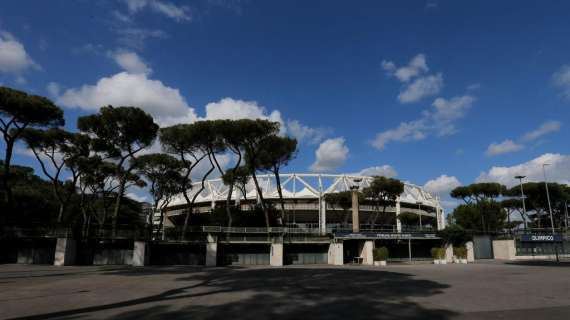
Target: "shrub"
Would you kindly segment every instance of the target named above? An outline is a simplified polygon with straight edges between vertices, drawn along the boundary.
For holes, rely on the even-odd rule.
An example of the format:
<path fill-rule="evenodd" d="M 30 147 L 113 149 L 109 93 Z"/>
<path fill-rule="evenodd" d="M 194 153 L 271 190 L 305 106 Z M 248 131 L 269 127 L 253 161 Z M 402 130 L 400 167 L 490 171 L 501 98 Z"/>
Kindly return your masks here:
<path fill-rule="evenodd" d="M 459 248 L 454 248 L 454 254 L 457 258 L 462 259 L 466 259 L 467 257 L 467 248 L 463 247 L 457 247 Z"/>
<path fill-rule="evenodd" d="M 374 261 L 386 261 L 389 255 L 389 252 L 387 248 L 385 247 L 381 247 L 379 248 L 375 248 L 373 251 L 373 257 Z"/>
<path fill-rule="evenodd" d="M 433 258 L 433 259 L 438 260 L 444 259 L 445 257 L 445 249 L 443 248 L 436 247 L 431 249 L 431 254 Z"/>

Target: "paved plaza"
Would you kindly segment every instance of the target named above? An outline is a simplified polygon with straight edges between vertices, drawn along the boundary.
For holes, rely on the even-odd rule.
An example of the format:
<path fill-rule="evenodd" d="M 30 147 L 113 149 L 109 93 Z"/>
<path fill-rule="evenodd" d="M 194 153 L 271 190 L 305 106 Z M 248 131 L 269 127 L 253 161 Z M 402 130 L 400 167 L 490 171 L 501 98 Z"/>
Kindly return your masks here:
<path fill-rule="evenodd" d="M 341 267 L 325 266 L 208 268 L 183 266 L 138 268 L 125 266 L 61 267 L 34 265 L 0 265 L 0 318 L 7 319 L 231 319 L 422 319 L 567 319 L 570 312 L 570 264 L 540 263 L 502 263 L 491 261 L 466 265 L 393 265 L 386 267 L 345 266 Z"/>

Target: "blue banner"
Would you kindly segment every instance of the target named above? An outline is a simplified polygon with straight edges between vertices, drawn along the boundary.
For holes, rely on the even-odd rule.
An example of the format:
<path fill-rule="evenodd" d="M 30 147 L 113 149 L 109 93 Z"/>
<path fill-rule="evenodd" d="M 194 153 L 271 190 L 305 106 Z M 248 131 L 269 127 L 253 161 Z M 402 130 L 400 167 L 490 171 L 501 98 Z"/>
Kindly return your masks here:
<path fill-rule="evenodd" d="M 525 235 L 521 235 L 521 241 L 524 242 L 562 242 L 564 237 L 560 234 L 549 234 L 551 235 L 545 234 L 523 234 Z"/>

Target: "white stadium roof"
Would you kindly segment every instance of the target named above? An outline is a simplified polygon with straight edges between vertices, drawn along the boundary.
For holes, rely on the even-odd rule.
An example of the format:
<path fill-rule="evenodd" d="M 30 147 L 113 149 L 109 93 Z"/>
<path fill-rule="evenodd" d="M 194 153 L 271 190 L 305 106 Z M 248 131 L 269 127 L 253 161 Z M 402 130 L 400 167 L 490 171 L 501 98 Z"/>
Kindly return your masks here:
<path fill-rule="evenodd" d="M 330 193 L 345 191 L 349 190 L 350 186 L 358 184 L 361 189 L 368 186 L 374 177 L 345 174 L 324 174 L 302 173 L 288 173 L 280 175 L 283 197 L 286 199 L 318 199 L 323 195 Z M 209 203 L 226 200 L 229 188 L 223 182 L 220 178 L 214 179 L 206 180 L 204 184 L 205 188 L 196 198 L 196 204 L 205 203 Z M 417 185 L 405 183 L 404 191 L 400 197 L 399 202 L 414 204 L 420 203 L 425 206 L 440 207 L 438 199 Z M 264 199 L 279 199 L 274 174 L 256 175 L 262 191 Z M 251 177 L 246 187 L 246 193 L 247 199 L 257 199 L 257 192 Z M 187 204 L 184 198 L 181 194 L 174 197 L 169 205 L 169 207 Z M 188 192 L 191 199 L 201 188 L 201 181 L 193 183 L 192 189 Z M 234 187 L 232 194 L 231 199 L 235 200 L 238 198 L 243 199 L 243 195 L 239 189 Z"/>

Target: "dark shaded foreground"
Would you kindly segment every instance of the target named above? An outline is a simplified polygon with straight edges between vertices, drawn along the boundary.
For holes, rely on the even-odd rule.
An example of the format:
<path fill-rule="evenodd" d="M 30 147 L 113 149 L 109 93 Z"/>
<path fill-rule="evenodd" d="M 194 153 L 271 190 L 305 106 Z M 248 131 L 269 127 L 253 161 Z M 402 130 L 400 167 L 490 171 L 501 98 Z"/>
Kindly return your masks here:
<path fill-rule="evenodd" d="M 425 308 L 407 298 L 435 295 L 448 286 L 427 280 L 415 279 L 405 273 L 349 268 L 247 268 L 175 268 L 147 268 L 141 269 L 103 270 L 96 276 L 127 276 L 132 281 L 142 281 L 147 277 L 175 276 L 176 288 L 134 299 L 123 299 L 119 302 L 67 309 L 48 313 L 30 314 L 20 319 L 159 319 L 298 319 L 302 318 L 317 319 L 427 319 L 446 319 L 455 313 L 449 311 Z M 69 276 L 86 276 L 73 274 Z"/>

